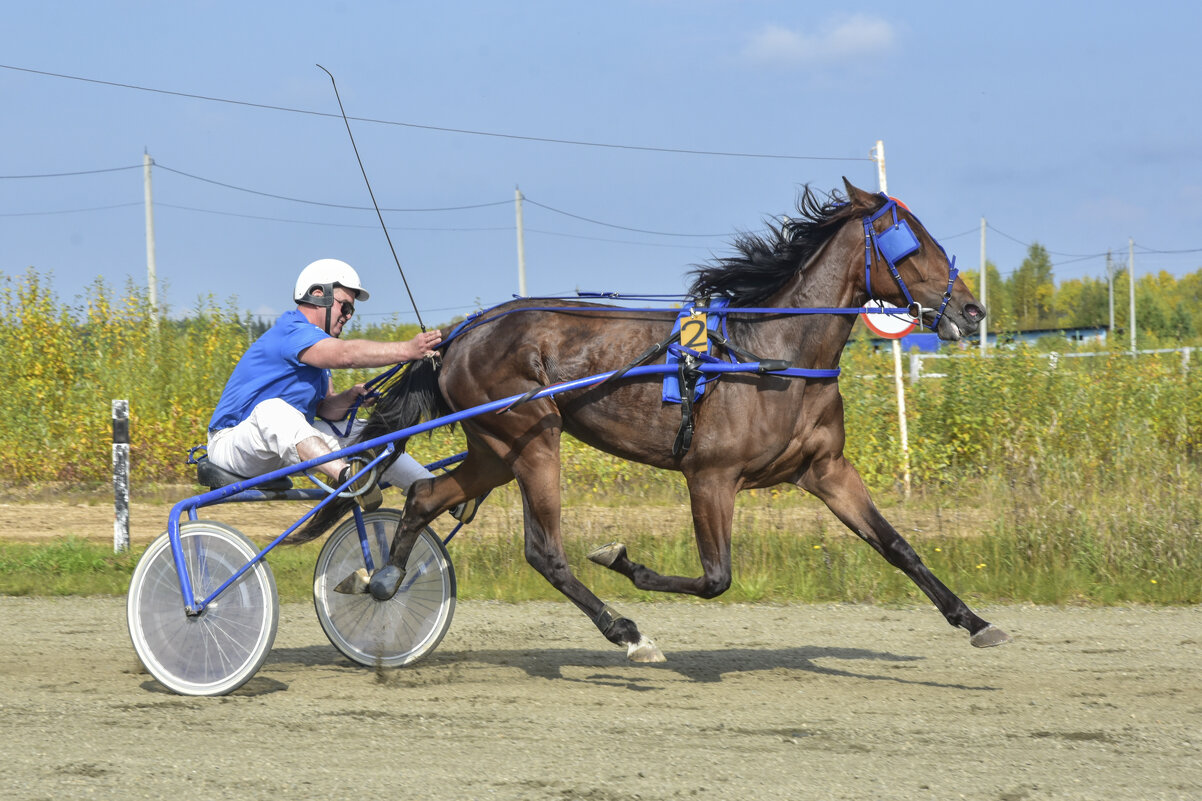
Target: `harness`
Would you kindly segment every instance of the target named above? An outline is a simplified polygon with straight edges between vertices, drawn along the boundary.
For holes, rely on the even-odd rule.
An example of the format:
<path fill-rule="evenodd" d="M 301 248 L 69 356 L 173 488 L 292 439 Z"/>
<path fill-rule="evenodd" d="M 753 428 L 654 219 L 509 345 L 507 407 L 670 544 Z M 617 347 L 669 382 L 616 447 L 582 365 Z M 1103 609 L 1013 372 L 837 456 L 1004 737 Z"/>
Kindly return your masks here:
<path fill-rule="evenodd" d="M 886 195 L 886 203 L 876 212 L 862 219 L 865 241 L 865 285 L 870 301 L 873 297 L 871 277 L 872 266 L 876 257 L 884 261 L 907 301 L 906 313 L 923 325 L 923 307 L 914 300 L 897 267 L 898 263 L 921 248 L 921 244 L 907 220 L 899 220 L 897 212 L 899 201 Z M 678 375 L 666 374 L 663 380 L 663 401 L 681 403 L 682 420 L 673 448 L 673 456 L 682 456 L 690 446 L 694 428 L 693 406 L 702 399 L 706 377 L 699 369 L 700 363 L 721 361 L 704 350 L 694 350 L 681 343 L 668 345 L 667 364 L 679 363 Z M 838 369 L 825 371 L 790 368 L 786 362 L 780 361 L 766 368 L 767 362 L 739 349 L 726 339 L 726 301 L 710 302 L 707 311 L 714 313 L 707 324 L 711 334 L 726 350 L 732 363 L 736 362 L 735 355 L 761 364 L 760 372 L 816 378 L 838 377 Z M 935 330 L 945 312 L 958 273 L 953 256 L 948 260 L 949 270 L 948 284 L 929 328 Z M 674 330 L 675 337 L 679 340 L 685 320 L 698 316 L 699 310 L 691 305 L 679 315 Z M 881 302 L 880 307 L 863 310 L 821 310 L 834 313 L 895 313 L 900 310 L 888 310 Z M 879 233 L 875 229 L 875 222 L 887 214 L 892 216 L 892 225 Z M 936 243 L 947 260 L 946 251 Z M 722 334 L 717 334 L 717 327 L 720 322 Z"/>
<path fill-rule="evenodd" d="M 882 304 L 855 308 L 831 308 L 729 307 L 727 298 L 685 299 L 686 304 L 668 337 L 598 383 L 608 383 L 624 376 L 632 369 L 664 355 L 666 364 L 678 366 L 675 372 L 664 374 L 662 401 L 681 404 L 681 423 L 672 451 L 674 456 L 683 456 L 690 447 L 694 429 L 694 405 L 702 399 L 706 382 L 720 380 L 720 372 L 708 376 L 700 369 L 702 364 L 737 363 L 756 373 L 792 378 L 829 379 L 838 377 L 841 369 L 798 368 L 783 360 L 761 358 L 736 345 L 728 339 L 727 313 L 784 315 L 793 314 L 907 314 L 924 326 L 923 313 L 936 311 L 929 328 L 934 331 L 945 313 L 958 272 L 954 257 L 949 259 L 943 247 L 935 242 L 948 261 L 949 279 L 938 310 L 926 309 L 914 300 L 896 265 L 922 247 L 907 220 L 898 220 L 897 209 L 901 202 L 882 194 L 886 202 L 879 210 L 862 218 L 865 241 L 865 285 L 869 299 L 873 299 L 871 271 L 878 256 L 887 266 L 908 304 L 905 308 L 886 307 Z M 580 307 L 564 306 L 528 306 L 496 312 L 494 308 L 473 313 L 456 326 L 438 347 L 443 349 L 467 330 L 518 312 L 537 311 L 572 312 Z M 679 296 L 634 296 L 608 292 L 578 292 L 576 297 L 612 299 L 680 300 Z M 546 387 L 536 387 L 497 411 L 502 413 L 545 394 Z M 726 351 L 726 360 L 709 353 L 708 341 L 713 340 Z M 877 233 L 874 223 L 886 215 L 892 216 L 892 225 Z M 388 378 L 401 368 L 397 366 L 370 382 L 368 386 Z M 663 312 L 662 308 L 625 308 L 621 311 Z M 696 347 L 698 340 L 689 338 L 692 331 L 700 334 L 707 347 Z M 537 300 L 565 300 L 569 298 L 546 297 Z M 700 317 L 704 322 L 689 327 Z"/>

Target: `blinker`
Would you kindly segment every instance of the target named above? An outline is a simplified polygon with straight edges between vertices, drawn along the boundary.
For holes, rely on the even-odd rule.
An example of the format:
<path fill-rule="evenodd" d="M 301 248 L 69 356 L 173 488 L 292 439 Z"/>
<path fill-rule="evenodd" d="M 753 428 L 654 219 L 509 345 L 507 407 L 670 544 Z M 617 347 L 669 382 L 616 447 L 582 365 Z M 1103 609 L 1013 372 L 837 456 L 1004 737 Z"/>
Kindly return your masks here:
<path fill-rule="evenodd" d="M 876 234 L 876 244 L 880 252 L 889 264 L 894 264 L 919 249 L 920 245 L 918 240 L 906 220 L 902 220 L 884 231 Z"/>

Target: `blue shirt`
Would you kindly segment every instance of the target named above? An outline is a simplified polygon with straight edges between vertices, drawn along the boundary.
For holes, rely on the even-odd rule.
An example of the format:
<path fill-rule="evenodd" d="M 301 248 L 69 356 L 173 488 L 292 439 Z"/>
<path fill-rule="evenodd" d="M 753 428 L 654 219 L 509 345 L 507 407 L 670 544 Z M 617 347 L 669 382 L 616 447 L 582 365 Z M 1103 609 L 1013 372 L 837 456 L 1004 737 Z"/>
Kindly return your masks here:
<path fill-rule="evenodd" d="M 318 404 L 328 394 L 331 371 L 300 362 L 299 354 L 307 348 L 329 337 L 322 329 L 308 321 L 299 311 L 294 309 L 281 315 L 272 327 L 250 346 L 235 367 L 223 391 L 209 424 L 209 430 L 214 431 L 236 425 L 246 419 L 257 405 L 267 399 L 280 398 L 303 413 L 310 422 L 314 420 Z"/>

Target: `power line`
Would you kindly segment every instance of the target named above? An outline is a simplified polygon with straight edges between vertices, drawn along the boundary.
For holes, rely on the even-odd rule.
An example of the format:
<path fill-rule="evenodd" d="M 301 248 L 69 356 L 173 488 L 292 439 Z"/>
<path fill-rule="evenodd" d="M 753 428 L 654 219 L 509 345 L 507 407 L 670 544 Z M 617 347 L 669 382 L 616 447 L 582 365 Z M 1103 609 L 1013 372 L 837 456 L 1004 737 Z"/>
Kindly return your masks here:
<path fill-rule="evenodd" d="M 336 223 L 245 214 L 166 203 L 156 201 L 155 208 L 169 208 L 200 213 L 264 221 L 338 228 L 367 228 L 376 229 L 378 225 L 370 224 Z M 466 232 L 489 231 L 512 231 L 512 226 L 443 227 L 418 226 L 389 226 L 394 230 L 417 231 Z"/>
<path fill-rule="evenodd" d="M 728 233 L 718 234 L 691 234 L 664 232 L 630 227 L 604 222 L 565 211 L 531 200 L 529 196 L 523 195 L 523 201 L 558 214 L 559 214 L 596 225 L 633 232 L 663 236 L 708 238 L 730 235 Z"/>
<path fill-rule="evenodd" d="M 18 175 L 0 175 L 0 179 L 32 179 L 66 177 L 70 177 L 103 173 L 134 169 L 140 169 L 143 165 L 138 164 L 129 166 L 58 173 L 53 173 Z"/>
<path fill-rule="evenodd" d="M 718 157 L 765 159 L 857 162 L 872 160 L 866 157 L 844 157 L 754 153 L 621 144 L 493 132 L 361 117 L 348 117 L 354 121 L 439 132 L 584 147 Z M 26 73 L 132 90 L 282 112 L 341 119 L 342 115 L 189 93 L 38 70 L 10 65 L 0 64 L 0 68 Z"/>
<path fill-rule="evenodd" d="M 370 212 L 375 206 L 350 206 L 350 204 L 306 200 L 302 197 L 289 197 L 285 195 L 274 195 L 270 193 L 222 182 L 173 168 L 154 161 L 154 166 L 175 174 L 224 188 L 259 196 L 295 203 L 304 203 L 310 206 L 322 206 L 328 208 L 341 208 L 355 210 L 355 212 Z M 494 206 L 505 206 L 513 201 L 506 200 L 489 203 L 472 203 L 467 206 L 447 206 L 439 208 L 384 208 L 381 212 L 460 212 L 464 210 Z"/>
<path fill-rule="evenodd" d="M 50 216 L 80 213 L 99 211 L 130 207 L 136 206 L 140 207 L 144 205 L 141 201 L 126 203 L 92 207 L 73 209 L 46 211 L 24 212 L 6 212 L 0 213 L 0 217 Z"/>
<path fill-rule="evenodd" d="M 355 210 L 371 210 L 375 207 L 336 204 L 284 196 L 238 186 L 203 177 L 165 166 L 156 161 L 152 163 L 161 169 L 190 178 L 225 188 L 270 198 L 332 208 Z M 594 219 L 555 208 L 523 196 L 524 201 L 531 204 L 559 214 L 596 225 L 615 229 L 661 236 L 709 238 L 729 236 L 728 232 L 720 234 L 704 234 L 680 233 L 656 231 L 625 226 Z M 456 206 L 423 208 L 382 208 L 381 211 L 400 213 L 435 212 L 459 211 L 510 205 L 512 200 L 499 201 Z"/>
<path fill-rule="evenodd" d="M 194 180 L 232 190 L 278 200 L 322 207 L 366 212 L 374 207 L 308 200 L 242 187 L 173 168 L 153 160 L 154 167 Z M 729 238 L 730 232 L 708 234 L 666 232 L 638 228 L 611 223 L 559 209 L 524 196 L 525 202 L 552 212 L 598 226 L 651 235 L 690 238 Z M 374 226 L 302 220 L 243 214 L 164 203 L 157 203 L 161 207 L 250 219 L 331 227 L 361 228 Z M 0 175 L 0 180 L 38 179 L 85 176 L 144 168 L 140 165 L 134 165 L 63 172 L 14 175 Z M 381 210 L 395 213 L 414 213 L 460 211 L 509 205 L 513 201 L 502 200 L 490 202 L 453 206 L 418 208 L 385 208 Z M 47 216 L 108 210 L 143 205 L 135 202 L 82 208 L 33 212 L 0 212 L 0 217 Z M 678 247 L 670 244 L 634 242 L 593 237 L 535 229 L 526 229 L 534 233 L 586 240 L 666 247 Z M 487 227 L 422 227 L 404 226 L 399 230 L 465 232 L 510 230 L 509 226 Z M 1068 261 L 1055 262 L 1053 267 L 1104 257 L 1106 252 L 1080 254 L 1046 250 L 1051 255 L 1066 257 Z M 1202 252 L 1202 248 L 1174 249 L 1156 249 L 1137 244 L 1139 253 L 1147 255 L 1179 255 Z M 987 222 L 988 229 L 1017 244 L 1030 248 L 1035 243 L 1023 241 Z M 950 241 L 977 232 L 977 227 L 957 234 L 941 237 L 941 241 Z M 0 68 L 21 69 L 1 65 Z"/>
<path fill-rule="evenodd" d="M 1102 257 L 1106 255 L 1106 252 L 1092 253 L 1088 254 L 1072 253 L 1067 253 L 1048 250 L 1049 255 L 1054 255 L 1077 259 L 1085 259 Z M 1011 241 L 1029 248 L 1036 242 L 1026 242 L 998 229 L 988 222 L 985 227 Z"/>
<path fill-rule="evenodd" d="M 1139 248 L 1139 252 L 1143 254 L 1185 254 L 1202 252 L 1202 248 L 1175 250 L 1164 250 L 1149 248 L 1136 243 L 1136 247 Z"/>

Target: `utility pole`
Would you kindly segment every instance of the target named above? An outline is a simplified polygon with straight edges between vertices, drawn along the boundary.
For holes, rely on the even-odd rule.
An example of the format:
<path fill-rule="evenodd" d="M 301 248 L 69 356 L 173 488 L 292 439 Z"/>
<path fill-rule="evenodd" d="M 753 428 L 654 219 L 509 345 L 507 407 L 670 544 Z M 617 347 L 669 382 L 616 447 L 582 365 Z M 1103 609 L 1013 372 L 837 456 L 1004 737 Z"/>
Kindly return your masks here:
<path fill-rule="evenodd" d="M 151 178 L 151 166 L 153 162 L 147 151 L 144 151 L 144 186 L 148 287 L 148 297 L 152 321 L 157 324 L 158 317 L 157 302 L 157 287 L 153 209 Z"/>
<path fill-rule="evenodd" d="M 900 339 L 891 339 L 894 362 L 895 382 L 898 406 L 899 428 L 903 473 L 903 490 L 905 499 L 909 499 L 911 494 L 911 475 L 906 414 L 904 384 L 903 380 Z M 888 195 L 885 165 L 885 160 L 883 140 L 878 140 L 870 155 L 877 162 L 878 183 L 881 193 Z"/>
<path fill-rule="evenodd" d="M 1109 327 L 1108 330 L 1108 338 L 1113 337 L 1115 326 L 1114 285 L 1114 266 L 1111 251 L 1108 250 L 1106 258 L 1106 271 L 1108 282 Z"/>
<path fill-rule="evenodd" d="M 987 273 L 986 250 L 986 219 L 983 215 L 981 219 L 980 236 L 980 299 L 982 307 L 988 310 L 987 297 Z M 987 335 L 988 317 L 981 321 L 980 330 L 980 349 L 982 357 L 987 353 Z"/>
<path fill-rule="evenodd" d="M 524 248 L 524 234 L 522 202 L 523 198 L 520 188 L 515 187 L 515 201 L 519 282 L 519 295 L 523 297 L 527 296 L 525 255 Z"/>
<path fill-rule="evenodd" d="M 1129 272 L 1129 285 L 1130 289 L 1129 298 L 1130 303 L 1129 316 L 1130 339 L 1132 356 L 1136 354 L 1136 319 L 1135 296 L 1135 282 L 1133 252 L 1133 238 L 1129 238 L 1128 268 Z"/>

